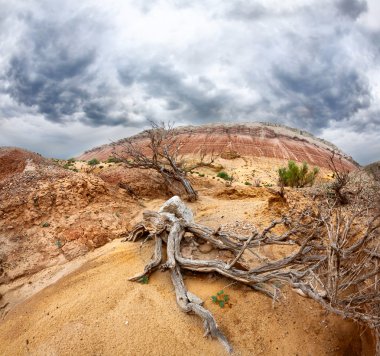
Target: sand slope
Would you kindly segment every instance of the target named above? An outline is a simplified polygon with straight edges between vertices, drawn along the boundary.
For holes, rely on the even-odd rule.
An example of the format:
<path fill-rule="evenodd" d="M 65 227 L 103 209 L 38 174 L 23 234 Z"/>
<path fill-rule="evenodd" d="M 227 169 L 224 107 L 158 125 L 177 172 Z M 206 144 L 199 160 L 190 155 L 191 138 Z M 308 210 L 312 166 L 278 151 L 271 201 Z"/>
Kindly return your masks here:
<path fill-rule="evenodd" d="M 226 353 L 218 341 L 202 338 L 203 330 L 201 321 L 195 316 L 183 314 L 177 306 L 168 273 L 155 272 L 147 285 L 129 282 L 127 278 L 141 270 L 151 254 L 152 244 L 148 244 L 141 249 L 138 244 L 115 242 L 113 249 L 106 254 L 84 265 L 80 269 L 40 292 L 24 303 L 12 310 L 0 324 L 0 355 L 190 355 L 221 355 Z M 325 355 L 360 354 L 361 350 L 359 332 L 355 325 L 332 316 L 327 316 L 323 310 L 313 302 L 287 290 L 283 290 L 285 299 L 280 303 L 272 304 L 272 300 L 245 287 L 235 285 L 225 288 L 229 281 L 216 276 L 207 277 L 189 274 L 185 281 L 189 289 L 206 301 L 206 307 L 212 311 L 221 327 L 234 346 L 236 355 Z M 209 297 L 223 288 L 230 295 L 232 306 L 222 309 L 212 303 Z"/>

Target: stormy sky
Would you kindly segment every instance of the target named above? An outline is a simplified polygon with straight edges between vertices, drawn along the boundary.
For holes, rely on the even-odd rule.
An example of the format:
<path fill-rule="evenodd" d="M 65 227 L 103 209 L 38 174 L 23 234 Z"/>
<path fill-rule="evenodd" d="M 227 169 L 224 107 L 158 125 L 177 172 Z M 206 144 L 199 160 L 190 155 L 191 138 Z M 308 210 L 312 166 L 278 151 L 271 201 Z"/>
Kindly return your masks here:
<path fill-rule="evenodd" d="M 380 158 L 380 2 L 376 0 L 166 0 L 111 0 L 105 1 L 37 0 L 0 0 L 0 145 L 20 146 L 50 157 L 68 158 L 95 146 L 137 133 L 148 126 L 147 120 L 174 121 L 177 125 L 219 122 L 243 122 L 262 121 L 277 122 L 309 131 L 334 143 L 363 165 Z"/>

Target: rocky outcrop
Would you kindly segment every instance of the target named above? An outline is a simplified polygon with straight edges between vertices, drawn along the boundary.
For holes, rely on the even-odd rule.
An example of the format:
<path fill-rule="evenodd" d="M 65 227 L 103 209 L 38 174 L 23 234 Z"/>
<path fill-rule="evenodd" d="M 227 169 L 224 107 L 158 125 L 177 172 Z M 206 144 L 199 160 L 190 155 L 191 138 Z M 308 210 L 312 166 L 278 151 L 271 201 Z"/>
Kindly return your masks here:
<path fill-rule="evenodd" d="M 35 164 L 44 165 L 48 165 L 48 160 L 44 159 L 41 155 L 25 150 L 15 147 L 0 147 L 0 181 L 4 179 L 9 176 L 19 173 L 23 172 L 25 168 L 29 165 L 30 170 L 30 164 L 34 162 Z"/>
<path fill-rule="evenodd" d="M 78 173 L 61 168 L 40 156 L 27 151 L 12 149 L 0 149 L 2 179 L 0 179 L 0 283 L 7 283 L 21 276 L 31 274 L 55 264 L 64 262 L 102 245 L 124 233 L 128 228 L 131 217 L 141 209 L 125 190 L 112 186 L 95 175 Z"/>
<path fill-rule="evenodd" d="M 312 165 L 328 168 L 331 155 L 335 151 L 337 156 L 342 158 L 336 162 L 340 169 L 353 170 L 358 169 L 358 164 L 332 144 L 324 140 L 315 137 L 307 132 L 279 125 L 264 123 L 250 123 L 248 124 L 218 124 L 180 127 L 176 129 L 178 140 L 183 143 L 181 154 L 196 154 L 200 151 L 220 154 L 223 158 L 230 159 L 241 156 L 268 157 L 301 162 L 305 161 Z M 115 143 L 95 148 L 77 158 L 85 160 L 95 158 L 104 160 L 111 156 L 114 150 L 122 152 L 123 139 Z M 131 138 L 145 147 L 148 142 L 146 132 L 141 133 Z"/>

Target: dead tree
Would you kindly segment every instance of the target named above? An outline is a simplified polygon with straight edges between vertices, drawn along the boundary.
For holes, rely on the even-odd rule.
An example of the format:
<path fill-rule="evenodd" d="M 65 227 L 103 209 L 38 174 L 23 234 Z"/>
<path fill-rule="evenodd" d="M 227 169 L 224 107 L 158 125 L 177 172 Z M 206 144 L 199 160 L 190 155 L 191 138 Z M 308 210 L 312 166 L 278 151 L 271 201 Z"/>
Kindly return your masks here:
<path fill-rule="evenodd" d="M 346 187 L 349 182 L 349 171 L 345 169 L 342 163 L 342 156 L 339 157 L 340 170 L 337 166 L 335 162 L 335 150 L 330 157 L 329 162 L 329 167 L 333 174 L 334 180 L 331 185 L 332 190 L 335 198 L 340 205 L 345 205 L 349 203 L 349 198 L 348 200 L 347 192 L 344 191 Z"/>
<path fill-rule="evenodd" d="M 132 281 L 140 281 L 158 269 L 170 271 L 177 298 L 177 303 L 184 312 L 197 314 L 204 322 L 205 334 L 219 339 L 228 351 L 232 352 L 232 347 L 220 329 L 211 313 L 202 306 L 202 301 L 187 290 L 182 277 L 183 271 L 187 270 L 204 273 L 216 273 L 246 285 L 276 300 L 280 298 L 281 292 L 277 286 L 285 284 L 297 289 L 300 293 L 315 300 L 330 312 L 359 322 L 373 329 L 379 338 L 380 322 L 379 242 L 380 216 L 370 214 L 369 209 L 355 209 L 347 213 L 325 204 L 318 208 L 312 207 L 274 221 L 261 231 L 254 229 L 249 237 L 240 236 L 220 229 L 214 230 L 194 222 L 193 214 L 178 197 L 173 197 L 164 204 L 158 212 L 145 211 L 141 222 L 134 227 L 127 240 L 134 241 L 141 239 L 151 238 L 155 240 L 155 251 L 153 259 L 146 265 L 143 272 L 131 278 Z M 182 248 L 191 243 L 195 249 L 197 242 L 209 242 L 215 249 L 231 251 L 234 257 L 229 260 L 197 259 L 192 256 L 184 256 Z M 290 245 L 294 247 L 293 253 L 278 260 L 263 259 L 256 249 L 267 244 Z M 249 253 L 257 258 L 257 263 L 250 265 L 245 257 Z M 281 224 L 286 228 L 284 234 L 277 234 L 272 231 Z M 167 259 L 163 261 L 162 247 L 165 242 Z M 355 225 L 360 221 L 361 229 Z"/>
<path fill-rule="evenodd" d="M 181 141 L 172 124 L 159 123 L 151 122 L 151 129 L 144 131 L 142 138 L 148 140 L 148 144 L 144 145 L 142 140 L 137 140 L 133 138 L 125 139 L 121 145 L 122 147 L 120 154 L 114 151 L 113 155 L 122 161 L 127 168 L 153 169 L 158 172 L 163 178 L 169 190 L 181 195 L 182 191 L 175 191 L 175 187 L 179 186 L 185 191 L 187 199 L 191 201 L 197 200 L 198 195 L 187 176 L 188 172 L 198 167 L 205 166 L 212 164 L 216 156 L 212 154 L 211 159 L 206 162 L 206 150 L 200 149 L 200 159 L 198 162 L 191 164 L 181 155 L 181 149 L 185 142 Z"/>

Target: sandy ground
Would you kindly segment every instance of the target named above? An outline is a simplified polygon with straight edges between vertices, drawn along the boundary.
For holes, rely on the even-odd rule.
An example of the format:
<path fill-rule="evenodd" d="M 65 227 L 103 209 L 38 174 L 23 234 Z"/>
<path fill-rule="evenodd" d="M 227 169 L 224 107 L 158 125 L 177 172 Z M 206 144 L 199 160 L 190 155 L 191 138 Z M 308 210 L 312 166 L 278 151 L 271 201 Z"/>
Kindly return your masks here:
<path fill-rule="evenodd" d="M 202 338 L 203 330 L 201 321 L 195 316 L 183 314 L 176 305 L 175 297 L 168 273 L 155 272 L 147 285 L 129 282 L 127 278 L 141 270 L 150 257 L 152 248 L 151 242 L 140 249 L 139 244 L 118 243 L 106 254 L 86 264 L 76 271 L 43 290 L 11 311 L 0 325 L 0 355 L 7 355 L 176 355 L 220 355 L 226 353 L 218 341 Z M 185 281 L 189 289 L 205 301 L 205 306 L 213 312 L 220 326 L 235 348 L 235 355 L 352 355 L 360 353 L 358 330 L 353 324 L 328 315 L 315 303 L 285 289 L 283 302 L 273 304 L 271 299 L 244 287 L 234 285 L 226 288 L 228 280 L 215 276 L 205 276 L 188 274 Z M 222 309 L 210 302 L 210 297 L 223 288 L 231 297 L 231 306 Z"/>
<path fill-rule="evenodd" d="M 222 355 L 226 353 L 222 346 L 215 340 L 203 338 L 203 324 L 196 316 L 183 314 L 177 306 L 173 289 L 168 272 L 157 272 L 151 276 L 148 284 L 131 283 L 127 279 L 143 269 L 152 254 L 153 244 L 149 242 L 141 248 L 139 243 L 124 243 L 117 240 L 81 260 L 74 260 L 57 274 L 52 272 L 45 280 L 45 284 L 33 290 L 33 285 L 24 298 L 30 297 L 12 309 L 0 323 L 0 355 Z M 205 305 L 215 316 L 218 323 L 234 347 L 236 355 L 352 355 L 369 354 L 360 341 L 366 337 L 356 325 L 326 313 L 314 302 L 287 289 L 282 289 L 283 297 L 280 303 L 275 303 L 269 298 L 243 286 L 231 285 L 229 280 L 215 275 L 186 274 L 185 283 L 189 289 L 205 301 Z M 267 207 L 268 194 L 264 192 L 231 202 L 230 198 L 216 197 L 218 190 L 203 191 L 200 202 L 189 204 L 196 213 L 196 221 L 207 225 L 232 224 L 237 221 L 247 221 L 259 224 L 263 222 L 263 213 Z M 211 302 L 211 297 L 223 288 L 231 299 L 231 304 L 223 309 Z M 156 210 L 163 202 L 158 199 L 145 202 L 147 209 Z"/>

